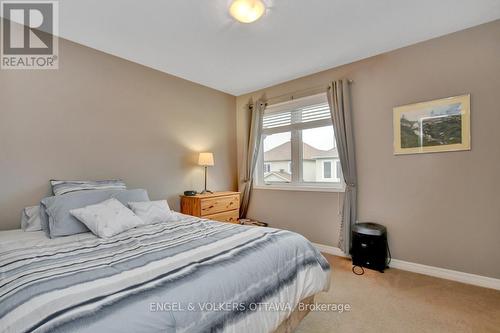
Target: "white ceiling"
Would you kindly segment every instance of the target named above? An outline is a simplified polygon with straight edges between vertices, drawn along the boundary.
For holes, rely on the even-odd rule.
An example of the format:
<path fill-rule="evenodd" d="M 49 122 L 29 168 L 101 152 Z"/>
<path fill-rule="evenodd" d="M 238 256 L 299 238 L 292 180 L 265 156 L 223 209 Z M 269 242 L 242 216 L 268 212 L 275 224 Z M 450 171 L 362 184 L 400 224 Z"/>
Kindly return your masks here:
<path fill-rule="evenodd" d="M 235 95 L 239 95 L 319 71 L 381 53 L 500 18 L 500 0 L 264 0 L 269 7 L 263 19 L 251 24 L 236 23 L 229 15 L 227 11 L 230 0 L 60 0 L 60 35 L 68 39 L 153 68 Z"/>

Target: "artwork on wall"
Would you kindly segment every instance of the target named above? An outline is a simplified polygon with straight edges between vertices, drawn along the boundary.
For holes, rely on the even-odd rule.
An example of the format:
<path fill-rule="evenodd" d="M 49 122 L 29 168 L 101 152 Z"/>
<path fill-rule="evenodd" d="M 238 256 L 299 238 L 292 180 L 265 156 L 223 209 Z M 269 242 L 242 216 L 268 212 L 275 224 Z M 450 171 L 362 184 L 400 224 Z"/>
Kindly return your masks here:
<path fill-rule="evenodd" d="M 470 150 L 470 95 L 463 95 L 397 107 L 393 108 L 394 154 L 406 154 Z"/>

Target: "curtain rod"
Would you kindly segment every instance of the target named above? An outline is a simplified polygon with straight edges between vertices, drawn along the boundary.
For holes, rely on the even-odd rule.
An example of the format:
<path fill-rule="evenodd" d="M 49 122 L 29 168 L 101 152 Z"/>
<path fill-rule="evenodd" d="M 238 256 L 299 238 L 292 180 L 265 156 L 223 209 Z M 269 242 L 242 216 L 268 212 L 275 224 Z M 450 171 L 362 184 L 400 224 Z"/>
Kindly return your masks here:
<path fill-rule="evenodd" d="M 325 91 L 329 88 L 329 85 L 325 87 L 324 83 L 323 85 L 320 85 L 300 90 L 295 91 L 290 93 L 286 93 L 281 95 L 274 96 L 266 99 L 266 106 L 270 105 L 275 104 L 289 100 L 293 100 L 298 98 L 305 97 L 319 93 Z M 282 101 L 271 103 L 270 101 L 278 99 L 285 98 L 286 96 L 287 98 Z M 354 81 L 349 79 L 346 81 L 350 84 L 354 83 Z M 253 103 L 249 103 L 248 105 L 251 109 L 253 107 Z M 306 92 L 311 92 L 307 95 Z"/>

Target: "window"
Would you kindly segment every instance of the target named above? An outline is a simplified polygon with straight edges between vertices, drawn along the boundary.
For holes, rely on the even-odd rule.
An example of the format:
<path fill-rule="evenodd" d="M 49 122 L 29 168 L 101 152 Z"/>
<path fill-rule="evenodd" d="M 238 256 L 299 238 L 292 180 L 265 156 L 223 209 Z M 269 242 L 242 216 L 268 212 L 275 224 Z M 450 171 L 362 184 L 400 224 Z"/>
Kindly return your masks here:
<path fill-rule="evenodd" d="M 289 131 L 264 136 L 263 141 L 264 152 L 265 151 L 263 160 L 265 172 L 262 179 L 267 183 L 291 183 L 292 173 L 288 164 L 291 162 L 291 132 Z M 266 165 L 268 166 L 266 170 Z"/>
<path fill-rule="evenodd" d="M 320 94 L 269 106 L 266 110 L 263 121 L 262 145 L 260 150 L 259 161 L 261 167 L 256 168 L 256 187 L 287 189 L 322 190 L 335 190 L 343 188 L 339 171 L 338 156 L 336 148 L 333 128 L 328 104 L 325 94 Z"/>
<path fill-rule="evenodd" d="M 328 179 L 332 178 L 332 162 L 330 161 L 324 161 L 323 164 L 323 178 Z"/>

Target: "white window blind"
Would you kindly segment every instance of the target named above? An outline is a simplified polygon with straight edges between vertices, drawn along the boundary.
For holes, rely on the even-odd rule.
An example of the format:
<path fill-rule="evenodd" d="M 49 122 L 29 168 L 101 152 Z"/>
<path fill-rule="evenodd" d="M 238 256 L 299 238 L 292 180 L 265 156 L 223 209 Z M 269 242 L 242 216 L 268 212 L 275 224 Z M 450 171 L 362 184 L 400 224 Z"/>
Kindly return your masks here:
<path fill-rule="evenodd" d="M 325 94 L 321 94 L 299 99 L 301 100 L 291 101 L 269 106 L 263 118 L 263 130 L 282 129 L 285 127 L 295 127 L 294 125 L 304 128 L 316 126 L 320 124 L 327 124 L 331 123 L 331 115 L 329 106 Z M 266 131 L 270 133 L 275 131 Z M 311 123 L 309 127 L 307 123 Z"/>
<path fill-rule="evenodd" d="M 263 129 L 275 128 L 276 127 L 287 126 L 292 124 L 292 116 L 291 112 L 282 112 L 284 113 L 265 114 L 263 118 Z"/>

